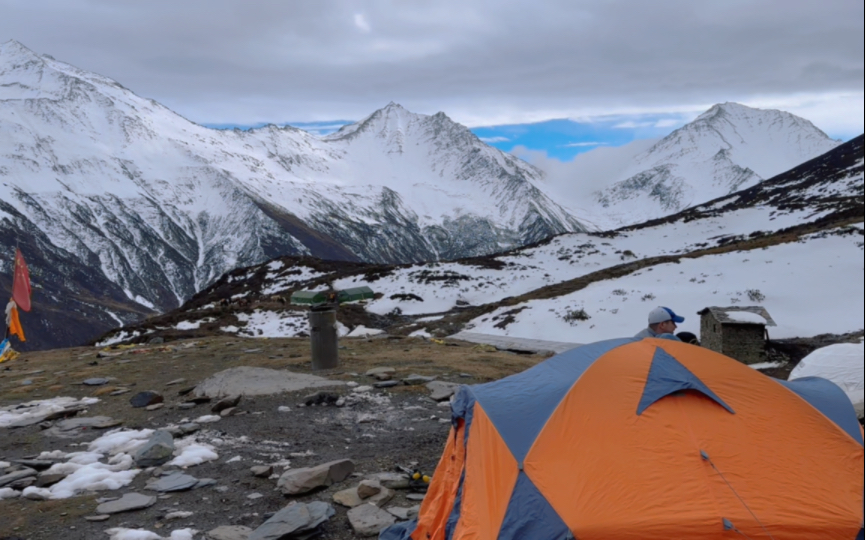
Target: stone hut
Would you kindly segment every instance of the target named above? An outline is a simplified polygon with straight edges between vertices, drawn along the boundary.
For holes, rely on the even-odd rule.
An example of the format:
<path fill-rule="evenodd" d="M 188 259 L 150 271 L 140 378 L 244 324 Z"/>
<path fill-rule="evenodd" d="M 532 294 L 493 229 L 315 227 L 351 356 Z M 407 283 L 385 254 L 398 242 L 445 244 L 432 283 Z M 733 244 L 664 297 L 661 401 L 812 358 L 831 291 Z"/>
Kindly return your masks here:
<path fill-rule="evenodd" d="M 753 364 L 766 361 L 765 343 L 768 337 L 766 327 L 777 326 L 764 307 L 758 306 L 736 306 L 734 307 L 707 307 L 697 313 L 701 316 L 700 333 L 701 345 L 709 349 L 726 355 L 746 364 Z"/>

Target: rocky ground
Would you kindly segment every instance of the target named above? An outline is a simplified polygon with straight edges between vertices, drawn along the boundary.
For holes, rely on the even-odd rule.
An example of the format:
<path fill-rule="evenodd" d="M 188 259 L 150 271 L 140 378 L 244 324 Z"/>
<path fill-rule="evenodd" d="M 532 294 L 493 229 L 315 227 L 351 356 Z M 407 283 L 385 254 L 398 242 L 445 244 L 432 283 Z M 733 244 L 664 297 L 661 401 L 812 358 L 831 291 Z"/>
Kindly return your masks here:
<path fill-rule="evenodd" d="M 457 385 L 494 380 L 525 369 L 544 359 L 540 356 L 499 352 L 488 346 L 459 342 L 440 342 L 409 338 L 342 339 L 339 369 L 315 373 L 340 385 L 270 395 L 246 395 L 230 411 L 213 411 L 218 399 L 209 400 L 192 388 L 218 372 L 245 366 L 310 374 L 309 341 L 302 339 L 243 339 L 218 337 L 115 349 L 77 348 L 25 353 L 0 367 L 0 420 L 5 406 L 60 397 L 99 399 L 68 419 L 56 418 L 23 427 L 0 427 L 0 470 L 0 484 L 4 474 L 38 473 L 4 486 L 29 495 L 0 501 L 0 539 L 42 540 L 188 538 L 236 539 L 261 526 L 277 512 L 278 527 L 299 527 L 295 539 L 320 531 L 323 538 L 344 539 L 363 537 L 363 521 L 406 518 L 420 502 L 426 485 L 422 479 L 409 482 L 402 469 L 432 475 L 450 429 L 450 409 L 433 390 L 447 395 L 450 385 L 428 388 L 423 378 L 410 385 L 402 382 L 414 374 Z M 82 493 L 68 498 L 43 500 L 63 474 L 52 476 L 48 465 L 76 460 L 68 454 L 92 449 L 91 443 L 109 433 L 139 434 L 139 444 L 163 427 L 174 433 L 175 457 L 188 447 L 219 456 L 188 467 L 139 463 L 126 469 L 142 469 L 129 484 L 118 489 Z M 152 504 L 142 509 L 111 513 L 118 497 L 135 492 Z M 398 478 L 387 476 L 365 482 L 360 493 L 392 513 L 382 513 L 367 505 L 357 507 L 351 520 L 348 505 L 360 502 L 355 487 L 380 473 L 396 473 Z M 162 396 L 152 407 L 132 407 L 131 398 L 147 390 Z M 195 489 L 163 492 L 151 489 L 156 481 L 179 488 L 196 482 L 188 477 L 204 481 Z M 292 474 L 326 464 L 324 475 L 291 478 Z M 365 374 L 374 368 L 384 368 L 378 378 Z M 305 404 L 318 391 L 320 404 Z M 260 538 L 284 538 L 260 532 Z M 306 519 L 320 509 L 320 519 Z M 306 504 L 282 511 L 293 502 Z M 152 536 L 123 529 L 151 531 Z M 222 533 L 205 534 L 221 526 Z M 305 521 L 308 528 L 290 522 Z"/>

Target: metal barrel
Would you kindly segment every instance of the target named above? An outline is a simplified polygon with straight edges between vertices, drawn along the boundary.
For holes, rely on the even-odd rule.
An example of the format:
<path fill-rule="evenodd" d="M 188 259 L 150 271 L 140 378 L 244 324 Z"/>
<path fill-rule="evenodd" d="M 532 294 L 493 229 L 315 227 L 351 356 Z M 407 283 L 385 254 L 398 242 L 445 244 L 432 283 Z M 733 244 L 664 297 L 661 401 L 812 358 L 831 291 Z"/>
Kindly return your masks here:
<path fill-rule="evenodd" d="M 331 369 L 338 367 L 338 341 L 336 311 L 332 309 L 312 309 L 309 313 L 312 365 L 313 370 Z"/>

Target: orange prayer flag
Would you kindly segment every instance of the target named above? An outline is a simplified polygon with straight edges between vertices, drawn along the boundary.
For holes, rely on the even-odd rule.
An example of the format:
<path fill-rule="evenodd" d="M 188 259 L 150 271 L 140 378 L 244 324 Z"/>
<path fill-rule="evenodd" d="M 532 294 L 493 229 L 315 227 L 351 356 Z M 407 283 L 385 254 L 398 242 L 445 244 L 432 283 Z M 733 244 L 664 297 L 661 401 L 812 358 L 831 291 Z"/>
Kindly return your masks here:
<path fill-rule="evenodd" d="M 28 268 L 20 250 L 16 248 L 16 252 L 14 262 L 14 268 L 12 294 L 14 300 L 19 307 L 26 312 L 29 312 L 31 308 L 31 288 Z"/>
<path fill-rule="evenodd" d="M 8 320 L 9 335 L 16 335 L 22 342 L 26 341 L 23 329 L 20 323 L 17 307 L 12 306 L 9 313 L 9 322 Z"/>

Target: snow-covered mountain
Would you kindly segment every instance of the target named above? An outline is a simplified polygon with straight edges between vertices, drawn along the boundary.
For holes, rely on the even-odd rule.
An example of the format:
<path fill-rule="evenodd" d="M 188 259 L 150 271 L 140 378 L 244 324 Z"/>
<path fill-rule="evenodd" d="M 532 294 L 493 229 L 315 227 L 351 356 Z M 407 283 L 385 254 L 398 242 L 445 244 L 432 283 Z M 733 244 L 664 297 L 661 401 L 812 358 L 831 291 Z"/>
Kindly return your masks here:
<path fill-rule="evenodd" d="M 839 145 L 807 120 L 783 111 L 757 109 L 734 103 L 717 104 L 691 122 L 647 148 L 643 142 L 615 149 L 600 149 L 577 156 L 567 183 L 556 187 L 566 205 L 588 209 L 597 214 L 591 218 L 600 228 L 606 229 L 639 223 L 671 214 L 691 206 L 750 187 L 824 153 Z M 583 189 L 572 189 L 576 185 Z"/>
<path fill-rule="evenodd" d="M 227 271 L 282 255 L 307 254 L 330 259 L 396 263 L 480 255 L 530 243 L 558 233 L 585 230 L 582 224 L 537 188 L 542 173 L 532 166 L 486 145 L 441 113 L 431 116 L 414 114 L 393 103 L 323 141 L 301 130 L 271 126 L 247 132 L 210 130 L 188 121 L 152 100 L 144 99 L 110 79 L 37 54 L 13 40 L 0 46 L 0 241 L 11 259 L 11 245 L 30 244 L 24 255 L 34 261 L 56 256 L 105 287 L 114 307 L 92 303 L 95 321 L 130 320 L 130 312 L 172 309 Z M 77 288 L 54 283 L 61 297 L 74 296 Z M 32 274 L 37 285 L 48 270 L 35 263 Z M 36 295 L 36 305 L 46 310 L 53 300 Z"/>
<path fill-rule="evenodd" d="M 395 266 L 354 263 L 327 263 L 311 258 L 284 258 L 227 274 L 180 309 L 105 336 L 104 344 L 133 339 L 141 342 L 156 334 L 170 339 L 230 333 L 251 337 L 300 336 L 309 330 L 305 310 L 274 301 L 274 295 L 288 296 L 297 289 L 342 289 L 365 285 L 380 294 L 364 306 L 344 306 L 337 312 L 343 334 L 362 333 L 374 328 L 403 335 L 442 336 L 462 331 L 581 343 L 632 335 L 646 325 L 646 314 L 657 305 L 666 305 L 687 316 L 682 329 L 698 333 L 696 311 L 708 306 L 764 305 L 778 325 L 769 330 L 772 338 L 808 337 L 862 331 L 864 326 L 864 212 L 863 135 L 813 160 L 755 186 L 668 217 L 617 232 L 565 234 L 503 254 L 457 261 Z M 245 305 L 226 309 L 218 306 L 219 299 L 243 299 Z"/>

